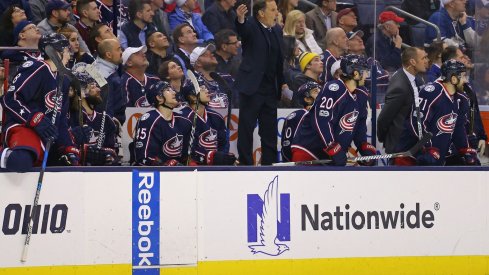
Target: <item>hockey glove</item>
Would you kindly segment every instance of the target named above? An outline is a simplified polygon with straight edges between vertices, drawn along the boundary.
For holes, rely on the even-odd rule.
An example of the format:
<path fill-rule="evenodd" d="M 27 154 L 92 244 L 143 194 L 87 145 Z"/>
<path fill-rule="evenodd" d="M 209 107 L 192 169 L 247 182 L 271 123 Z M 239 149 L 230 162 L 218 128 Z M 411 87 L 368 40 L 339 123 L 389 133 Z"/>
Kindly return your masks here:
<path fill-rule="evenodd" d="M 113 149 L 109 148 L 103 148 L 99 149 L 94 145 L 84 145 L 84 158 L 85 156 L 84 164 L 90 165 L 93 166 L 108 166 L 112 165 L 116 163 L 117 155 L 115 151 Z"/>
<path fill-rule="evenodd" d="M 78 145 L 80 145 L 88 143 L 92 134 L 93 129 L 89 126 L 88 125 L 84 125 L 82 126 L 77 126 L 70 129 L 70 132 L 73 138 L 73 141 Z"/>
<path fill-rule="evenodd" d="M 62 151 L 62 155 L 59 161 L 66 166 L 79 166 L 80 164 L 80 152 L 76 147 L 72 146 L 68 146 L 61 150 Z"/>
<path fill-rule="evenodd" d="M 334 142 L 324 149 L 324 152 L 330 157 L 332 161 L 332 165 L 337 166 L 345 166 L 347 161 L 346 153 L 343 151 L 341 145 L 338 143 Z"/>
<path fill-rule="evenodd" d="M 459 155 L 461 156 L 463 165 L 472 166 L 480 166 L 480 162 L 477 156 L 477 152 L 475 149 L 469 148 L 464 148 L 459 150 Z"/>
<path fill-rule="evenodd" d="M 55 141 L 58 137 L 58 130 L 45 115 L 45 114 L 41 112 L 36 112 L 32 117 L 29 121 L 28 120 L 27 126 L 34 129 L 39 136 L 45 145 L 50 140 Z"/>
<path fill-rule="evenodd" d="M 362 156 L 373 156 L 377 154 L 376 148 L 374 146 L 367 142 L 363 142 L 358 151 Z M 358 163 L 363 166 L 373 166 L 377 163 L 376 162 L 375 160 L 367 160 L 363 161 L 359 161 Z"/>
<path fill-rule="evenodd" d="M 231 153 L 227 153 L 219 151 L 212 151 L 207 153 L 206 160 L 206 164 L 209 165 L 234 165 L 236 161 L 236 157 Z"/>
<path fill-rule="evenodd" d="M 435 147 L 428 147 L 423 149 L 423 153 L 417 157 L 417 165 L 424 166 L 432 166 L 441 165 L 440 160 L 440 156 L 439 149 Z"/>
<path fill-rule="evenodd" d="M 167 161 L 164 164 L 164 166 L 183 166 L 183 164 L 182 164 L 178 161 L 174 159 L 171 159 Z"/>

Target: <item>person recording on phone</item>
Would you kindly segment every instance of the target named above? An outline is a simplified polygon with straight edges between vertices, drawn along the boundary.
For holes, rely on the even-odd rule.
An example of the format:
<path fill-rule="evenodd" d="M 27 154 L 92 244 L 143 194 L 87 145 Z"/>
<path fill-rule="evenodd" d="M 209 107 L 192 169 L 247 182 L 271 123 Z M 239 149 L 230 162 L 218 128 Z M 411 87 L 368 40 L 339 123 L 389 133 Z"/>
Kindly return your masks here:
<path fill-rule="evenodd" d="M 379 61 L 383 68 L 389 72 L 394 72 L 401 67 L 401 55 L 402 39 L 398 32 L 400 27 L 399 23 L 404 22 L 404 18 L 397 16 L 393 11 L 385 11 L 380 13 L 378 27 L 380 31 L 375 38 L 375 49 L 376 59 Z M 367 54 L 369 57 L 373 57 L 374 45 L 374 36 L 372 35 L 368 40 L 366 46 Z"/>
<path fill-rule="evenodd" d="M 472 17 L 468 17 L 466 13 L 466 4 L 467 0 L 441 0 L 441 5 L 444 7 L 431 15 L 428 21 L 435 24 L 440 28 L 441 37 L 446 39 L 443 41 L 450 45 L 455 45 L 461 48 L 464 53 L 466 48 L 472 48 L 476 45 L 477 35 L 474 29 L 475 23 L 474 19 Z M 434 39 L 436 39 L 436 32 L 434 28 L 427 26 L 425 32 L 425 42 L 431 44 Z"/>

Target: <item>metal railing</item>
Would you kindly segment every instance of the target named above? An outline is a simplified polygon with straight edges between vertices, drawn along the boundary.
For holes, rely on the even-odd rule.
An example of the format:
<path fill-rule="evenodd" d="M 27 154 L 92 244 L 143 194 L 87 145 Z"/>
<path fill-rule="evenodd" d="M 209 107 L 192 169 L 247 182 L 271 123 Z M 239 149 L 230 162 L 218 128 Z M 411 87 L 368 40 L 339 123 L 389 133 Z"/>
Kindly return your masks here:
<path fill-rule="evenodd" d="M 434 24 L 419 17 L 405 11 L 394 6 L 389 6 L 385 8 L 387 9 L 385 10 L 391 10 L 404 16 L 428 26 L 432 27 L 435 29 L 437 37 L 436 39 L 439 43 L 441 40 L 441 34 L 440 30 L 438 26 Z"/>

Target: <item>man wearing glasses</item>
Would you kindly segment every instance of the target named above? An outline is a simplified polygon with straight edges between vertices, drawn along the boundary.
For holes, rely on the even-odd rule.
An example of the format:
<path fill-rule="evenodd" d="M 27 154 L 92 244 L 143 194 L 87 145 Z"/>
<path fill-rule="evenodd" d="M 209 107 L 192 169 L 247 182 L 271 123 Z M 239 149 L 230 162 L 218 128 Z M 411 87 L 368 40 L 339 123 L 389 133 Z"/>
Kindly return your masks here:
<path fill-rule="evenodd" d="M 218 64 L 216 68 L 216 72 L 222 73 L 229 74 L 234 77 L 236 77 L 240 63 L 239 56 L 239 50 L 241 46 L 241 42 L 239 41 L 235 32 L 229 29 L 219 31 L 215 36 L 216 48 L 215 56 L 217 60 Z"/>

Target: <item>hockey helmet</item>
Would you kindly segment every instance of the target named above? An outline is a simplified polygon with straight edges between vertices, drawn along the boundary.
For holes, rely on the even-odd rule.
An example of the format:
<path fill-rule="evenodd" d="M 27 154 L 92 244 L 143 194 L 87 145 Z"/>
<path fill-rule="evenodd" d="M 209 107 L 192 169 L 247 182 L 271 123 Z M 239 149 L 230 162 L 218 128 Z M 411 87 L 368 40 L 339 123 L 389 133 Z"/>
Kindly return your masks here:
<path fill-rule="evenodd" d="M 344 77 L 347 77 L 352 78 L 354 74 L 354 70 L 359 72 L 368 70 L 368 64 L 366 58 L 362 56 L 353 54 L 349 54 L 347 55 L 342 57 L 340 63 L 340 68 Z"/>
<path fill-rule="evenodd" d="M 45 50 L 48 45 L 52 46 L 57 52 L 62 53 L 64 49 L 65 48 L 69 47 L 69 43 L 65 36 L 61 34 L 57 33 L 50 33 L 41 36 L 38 46 L 42 56 L 45 58 L 48 57 Z"/>
<path fill-rule="evenodd" d="M 460 77 L 461 73 L 462 73 L 467 71 L 465 66 L 462 62 L 452 59 L 446 61 L 442 64 L 441 71 L 442 79 L 445 80 L 449 80 L 453 76 Z"/>
<path fill-rule="evenodd" d="M 312 81 L 308 81 L 299 87 L 296 94 L 297 94 L 297 102 L 299 102 L 305 107 L 309 105 L 305 100 L 305 98 L 310 97 L 311 97 L 311 91 L 316 88 L 320 90 L 321 90 L 321 86 L 317 83 Z"/>
<path fill-rule="evenodd" d="M 155 84 L 151 85 L 146 93 L 146 98 L 149 104 L 153 105 L 151 106 L 156 106 L 157 102 L 157 101 L 156 97 L 159 95 L 163 96 L 163 91 L 166 89 L 171 88 L 171 86 L 168 82 L 164 81 L 159 81 Z"/>

